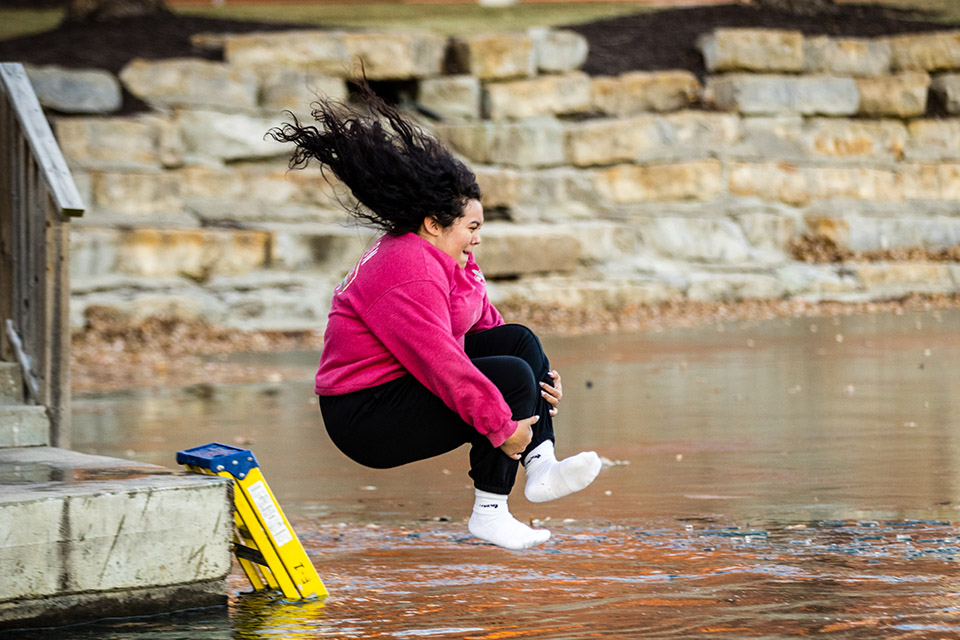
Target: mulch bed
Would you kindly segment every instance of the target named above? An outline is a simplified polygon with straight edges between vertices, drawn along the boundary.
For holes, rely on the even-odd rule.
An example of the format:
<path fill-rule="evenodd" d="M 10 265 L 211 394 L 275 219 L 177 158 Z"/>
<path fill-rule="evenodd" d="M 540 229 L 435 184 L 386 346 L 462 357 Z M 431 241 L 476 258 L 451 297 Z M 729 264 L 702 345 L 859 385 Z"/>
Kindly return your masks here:
<path fill-rule="evenodd" d="M 180 15 L 171 13 L 157 16 L 77 24 L 64 24 L 51 31 L 0 41 L 0 61 L 15 61 L 40 65 L 57 65 L 69 68 L 95 68 L 117 73 L 134 58 L 157 59 L 192 57 L 216 60 L 223 59 L 220 51 L 194 47 L 189 38 L 196 33 L 242 33 L 302 29 L 304 25 L 232 21 Z"/>
<path fill-rule="evenodd" d="M 686 69 L 703 78 L 705 74 L 702 56 L 696 44 L 700 36 L 722 27 L 755 27 L 798 30 L 807 35 L 823 35 L 867 38 L 906 33 L 945 30 L 948 26 L 934 20 L 934 15 L 873 5 L 839 4 L 828 13 L 811 16 L 762 9 L 740 3 L 666 10 L 598 21 L 569 27 L 586 37 L 589 43 L 589 55 L 583 70 L 592 75 L 613 75 L 636 70 Z"/>
<path fill-rule="evenodd" d="M 931 20 L 934 16 L 877 6 L 841 4 L 827 15 L 807 16 L 767 10 L 740 4 L 728 4 L 663 10 L 569 26 L 589 39 L 590 52 L 584 70 L 593 75 L 611 75 L 633 70 L 687 69 L 702 76 L 704 72 L 702 59 L 696 44 L 697 37 L 720 27 L 762 27 L 800 30 L 808 34 L 867 37 L 945 29 L 945 25 Z M 116 73 L 134 58 L 158 59 L 180 57 L 220 58 L 220 52 L 193 47 L 189 36 L 198 33 L 237 33 L 286 30 L 304 25 L 236 21 L 184 16 L 171 13 L 154 17 L 79 24 L 65 24 L 51 31 L 0 41 L 0 61 L 17 61 L 43 65 L 54 64 L 70 68 L 98 68 Z"/>

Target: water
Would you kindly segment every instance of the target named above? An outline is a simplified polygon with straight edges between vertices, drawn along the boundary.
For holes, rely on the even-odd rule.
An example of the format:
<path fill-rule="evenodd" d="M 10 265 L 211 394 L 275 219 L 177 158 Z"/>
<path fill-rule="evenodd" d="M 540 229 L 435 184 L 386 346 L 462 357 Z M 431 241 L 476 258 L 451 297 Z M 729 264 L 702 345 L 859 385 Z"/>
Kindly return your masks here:
<path fill-rule="evenodd" d="M 565 395 L 556 424 L 560 454 L 593 447 L 609 462 L 593 487 L 552 504 L 529 504 L 517 489 L 510 504 L 516 516 L 550 528 L 554 535 L 546 545 L 518 554 L 483 544 L 467 535 L 465 523 L 472 501 L 464 450 L 392 471 L 365 470 L 330 446 L 309 384 L 316 353 L 255 357 L 267 380 L 271 367 L 303 367 L 304 382 L 84 395 L 74 399 L 74 448 L 172 466 L 175 451 L 215 440 L 251 447 L 332 595 L 323 603 L 292 604 L 240 593 L 249 588 L 239 571 L 230 576 L 230 608 L 58 630 L 60 639 L 287 638 L 778 638 L 819 634 L 840 638 L 960 638 L 960 530 L 954 524 L 960 508 L 960 437 L 954 423 L 960 413 L 960 311 L 754 322 L 634 335 L 549 339 L 544 344 L 563 377 Z"/>

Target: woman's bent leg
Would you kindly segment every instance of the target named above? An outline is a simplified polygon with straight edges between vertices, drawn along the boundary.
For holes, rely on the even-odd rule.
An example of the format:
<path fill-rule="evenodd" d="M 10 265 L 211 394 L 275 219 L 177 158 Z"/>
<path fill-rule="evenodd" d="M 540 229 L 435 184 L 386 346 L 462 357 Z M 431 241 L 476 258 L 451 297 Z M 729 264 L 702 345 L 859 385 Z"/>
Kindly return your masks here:
<path fill-rule="evenodd" d="M 346 455 L 358 463 L 375 468 L 391 468 L 443 454 L 469 442 L 476 431 L 464 422 L 439 399 L 412 376 L 408 375 L 375 387 L 338 396 L 320 396 L 319 401 L 325 426 L 334 444 Z"/>
<path fill-rule="evenodd" d="M 524 360 L 511 356 L 490 356 L 472 359 L 473 364 L 499 389 L 510 409 L 514 420 L 521 420 L 533 415 L 539 396 L 533 372 Z M 474 480 L 476 488 L 493 493 L 509 494 L 513 486 L 519 465 L 519 461 L 509 457 L 499 447 L 493 447 L 485 437 L 473 442 L 470 455 L 471 463 L 471 476 Z"/>
<path fill-rule="evenodd" d="M 550 366 L 539 339 L 532 331 L 521 325 L 505 325 L 467 336 L 466 351 L 473 358 L 495 354 L 507 354 L 518 357 L 529 365 L 535 378 L 536 405 L 529 413 L 540 415 L 540 420 L 533 426 L 534 438 L 522 457 L 526 471 L 525 496 L 533 502 L 549 501 L 583 489 L 595 479 L 602 466 L 599 456 L 591 451 L 580 453 L 559 462 L 555 457 L 552 418 L 549 413 L 551 406 L 540 394 L 539 382 L 554 383 L 548 375 Z"/>
<path fill-rule="evenodd" d="M 446 406 L 441 400 L 410 375 L 379 386 L 347 395 L 320 397 L 325 424 L 332 440 L 344 453 L 359 463 L 376 468 L 389 468 L 446 453 L 468 442 L 472 444 L 470 455 L 470 475 L 477 490 L 507 496 L 514 485 L 519 462 L 508 457 Z M 581 489 L 590 484 L 600 469 L 599 457 L 591 451 L 557 462 L 553 452 L 554 437 L 549 403 L 540 395 L 539 381 L 552 382 L 548 375 L 550 367 L 539 340 L 533 332 L 521 325 L 505 325 L 466 337 L 466 350 L 476 367 L 498 387 L 517 421 L 538 414 L 540 419 L 533 427 L 533 438 L 523 457 L 527 472 L 526 495 L 533 501 L 551 500 Z"/>
<path fill-rule="evenodd" d="M 358 463 L 375 468 L 390 468 L 440 455 L 471 442 L 470 461 L 470 474 L 476 488 L 490 493 L 509 494 L 515 482 L 519 462 L 509 458 L 412 376 L 405 376 L 373 388 L 337 396 L 321 396 L 319 402 L 327 431 L 335 445 L 346 455 Z M 517 376 L 503 373 L 509 368 L 488 362 L 486 373 L 510 401 L 525 406 L 531 402 L 528 383 L 512 384 Z M 517 398 L 517 389 L 522 388 L 522 398 Z M 527 370 L 524 380 L 529 382 L 531 375 Z M 516 365 L 526 367 L 523 363 L 514 359 Z"/>
<path fill-rule="evenodd" d="M 465 348 L 467 355 L 473 359 L 495 356 L 511 356 L 521 359 L 529 366 L 533 376 L 532 396 L 534 401 L 528 415 L 520 415 L 520 419 L 539 414 L 540 419 L 533 427 L 533 438 L 523 457 L 546 440 L 555 440 L 550 412 L 551 406 L 540 394 L 539 382 L 553 383 L 553 379 L 549 377 L 550 365 L 541 343 L 535 333 L 525 326 L 516 324 L 508 324 L 468 335 L 465 340 Z M 513 418 L 517 419 L 516 412 Z"/>
<path fill-rule="evenodd" d="M 411 376 L 405 377 L 374 388 L 340 396 L 320 396 L 320 404 L 326 426 L 332 440 L 345 454 L 361 464 L 381 468 L 392 467 L 444 453 L 466 442 L 472 442 L 470 474 L 476 486 L 474 508 L 467 526 L 473 535 L 497 545 L 516 550 L 528 548 L 549 538 L 549 531 L 533 529 L 516 520 L 509 512 L 506 501 L 515 480 L 519 462 L 508 457 Z M 481 364 L 492 378 L 514 381 L 519 377 L 511 369 L 526 369 L 526 383 L 508 384 L 503 390 L 504 396 L 528 404 L 533 401 L 528 397 L 522 400 L 515 397 L 516 389 L 528 389 L 532 374 L 525 363 L 515 358 Z"/>

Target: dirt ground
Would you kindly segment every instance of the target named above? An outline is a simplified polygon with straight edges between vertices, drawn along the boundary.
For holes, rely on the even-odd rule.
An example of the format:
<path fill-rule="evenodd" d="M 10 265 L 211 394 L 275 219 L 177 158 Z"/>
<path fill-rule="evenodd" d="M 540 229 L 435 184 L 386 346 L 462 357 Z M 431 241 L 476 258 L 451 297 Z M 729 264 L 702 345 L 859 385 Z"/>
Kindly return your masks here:
<path fill-rule="evenodd" d="M 267 367 L 231 362 L 226 356 L 238 352 L 272 352 L 296 350 L 321 350 L 322 338 L 320 331 L 286 332 L 249 332 L 223 329 L 198 322 L 155 318 L 141 323 L 133 323 L 109 313 L 95 311 L 88 315 L 87 327 L 73 335 L 71 366 L 73 391 L 78 392 L 171 386 L 194 386 L 201 388 L 214 383 L 271 382 L 303 378 L 304 370 L 296 368 Z M 890 313 L 899 315 L 909 311 L 960 308 L 960 295 L 914 295 L 896 300 L 856 304 L 835 302 L 810 303 L 798 300 L 748 300 L 730 303 L 718 303 L 683 301 L 605 311 L 573 310 L 520 303 L 500 305 L 499 309 L 507 321 L 526 324 L 541 335 L 563 335 L 655 331 L 671 328 L 758 321 L 789 317 L 827 317 L 869 313 Z"/>
<path fill-rule="evenodd" d="M 264 371 L 224 362 L 222 356 L 231 352 L 321 348 L 322 337 L 318 332 L 283 333 L 230 331 L 191 322 L 157 319 L 134 324 L 107 313 L 93 312 L 85 329 L 74 336 L 72 366 L 75 391 L 257 380 Z M 869 5 L 839 5 L 829 15 L 812 17 L 762 10 L 739 3 L 671 9 L 569 26 L 589 39 L 590 53 L 584 69 L 592 75 L 616 74 L 632 70 L 687 69 L 702 76 L 704 71 L 696 37 L 719 27 L 762 27 L 798 29 L 806 33 L 865 37 L 944 29 L 944 24 L 933 21 L 935 16 Z M 300 25 L 228 21 L 171 14 L 159 17 L 77 25 L 64 25 L 49 32 L 0 41 L 0 59 L 75 67 L 92 67 L 117 72 L 133 58 L 157 59 L 188 56 L 218 59 L 221 53 L 197 48 L 190 43 L 191 34 L 290 29 Z M 901 312 L 905 309 L 960 307 L 960 296 L 914 297 L 876 304 L 809 304 L 793 301 L 750 301 L 732 304 L 680 303 L 607 312 L 576 312 L 518 304 L 501 309 L 508 320 L 526 322 L 543 333 L 592 333 L 610 331 L 642 331 L 665 327 L 803 315 L 832 315 L 865 312 Z M 796 247 L 797 259 L 810 259 L 825 252 L 829 260 L 844 259 L 822 247 Z M 124 112 L 134 112 L 145 107 L 127 94 Z"/>

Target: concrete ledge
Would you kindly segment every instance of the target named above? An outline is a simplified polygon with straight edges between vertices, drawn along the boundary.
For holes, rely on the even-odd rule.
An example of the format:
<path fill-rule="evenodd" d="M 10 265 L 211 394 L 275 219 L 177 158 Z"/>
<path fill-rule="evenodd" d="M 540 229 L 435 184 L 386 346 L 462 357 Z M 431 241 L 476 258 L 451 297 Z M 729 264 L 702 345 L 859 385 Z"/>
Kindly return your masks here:
<path fill-rule="evenodd" d="M 230 538 L 232 530 L 232 482 L 224 478 L 176 473 L 163 467 L 45 447 L 0 449 L 0 567 L 0 629 L 72 623 L 111 616 L 171 611 L 225 603 L 225 586 L 221 583 L 231 569 Z"/>
<path fill-rule="evenodd" d="M 10 405 L 8 406 L 0 406 L 0 447 L 20 447 L 49 445 L 49 420 L 44 407 L 23 405 Z"/>

